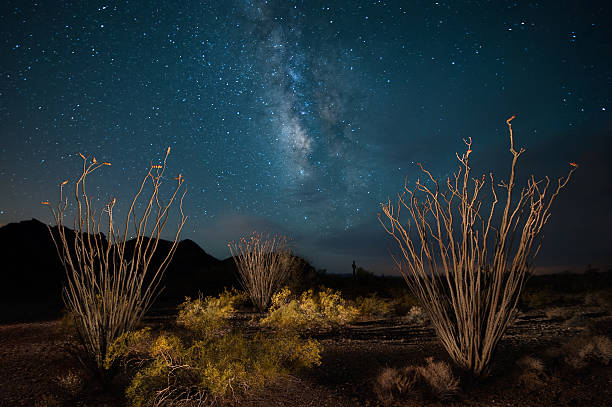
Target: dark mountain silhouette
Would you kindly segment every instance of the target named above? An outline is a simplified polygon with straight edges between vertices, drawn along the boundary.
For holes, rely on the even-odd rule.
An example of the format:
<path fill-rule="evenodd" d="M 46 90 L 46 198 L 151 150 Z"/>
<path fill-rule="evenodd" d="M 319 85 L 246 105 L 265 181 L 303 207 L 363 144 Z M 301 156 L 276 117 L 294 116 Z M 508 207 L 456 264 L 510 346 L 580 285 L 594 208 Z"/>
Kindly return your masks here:
<path fill-rule="evenodd" d="M 64 279 L 64 271 L 56 250 L 46 225 L 36 219 L 9 224 L 0 228 L 0 304 L 3 314 L 27 317 L 34 312 L 43 315 L 56 313 L 62 306 L 61 291 Z"/>
<path fill-rule="evenodd" d="M 61 295 L 65 279 L 65 273 L 46 225 L 35 219 L 8 224 L 0 228 L 0 321 L 15 320 L 57 316 L 63 306 Z M 177 249 L 160 285 L 163 289 L 157 301 L 176 304 L 183 300 L 185 296 L 195 297 L 200 292 L 207 295 L 216 294 L 225 287 L 238 286 L 234 261 L 230 258 L 221 261 L 208 254 L 193 241 L 187 239 L 179 242 Z M 149 272 L 154 271 L 171 248 L 172 242 L 160 239 Z M 67 237 L 70 245 L 74 240 L 75 233 L 71 230 L 67 230 Z M 128 253 L 134 248 L 135 240 L 126 243 Z M 51 229 L 57 238 L 57 227 Z"/>
<path fill-rule="evenodd" d="M 158 299 L 162 301 L 182 300 L 186 296 L 195 297 L 200 293 L 208 295 L 216 294 L 225 287 L 238 286 L 233 259 L 229 262 L 219 260 L 205 252 L 198 244 L 188 238 L 179 242 L 176 250 L 160 284 L 163 288 Z M 171 249 L 172 242 L 160 239 L 147 275 L 152 276 Z M 126 242 L 126 256 L 130 258 L 136 243 L 135 238 Z M 143 247 L 147 245 L 149 238 L 144 238 Z"/>

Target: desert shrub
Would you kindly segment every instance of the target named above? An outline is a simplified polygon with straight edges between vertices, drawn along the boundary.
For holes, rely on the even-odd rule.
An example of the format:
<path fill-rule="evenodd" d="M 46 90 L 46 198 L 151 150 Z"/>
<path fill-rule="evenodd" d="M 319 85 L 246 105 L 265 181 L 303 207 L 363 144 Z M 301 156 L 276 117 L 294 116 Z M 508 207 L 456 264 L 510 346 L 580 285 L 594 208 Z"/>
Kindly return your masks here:
<path fill-rule="evenodd" d="M 66 210 L 69 205 L 64 189 L 68 181 L 61 182 L 59 203 L 54 207 L 47 201 L 41 202 L 50 208 L 57 227 L 57 235 L 48 229 L 66 273 L 66 285 L 63 292 L 64 302 L 68 311 L 74 318 L 74 325 L 84 353 L 80 359 L 104 380 L 109 378 L 109 370 L 103 368 L 108 346 L 123 333 L 134 329 L 150 306 L 157 292 L 158 285 L 176 249 L 180 232 L 186 220 L 182 210 L 182 202 L 185 192 L 180 193 L 184 182 L 183 177 L 179 174 L 176 185 L 165 200 L 160 194 L 170 148 L 168 149 L 161 165 L 151 164 L 136 193 L 130 202 L 123 229 L 119 228 L 113 212 L 116 202 L 116 197 L 98 210 L 94 209 L 96 202 L 86 191 L 86 180 L 93 172 L 111 163 L 97 161 L 94 156 L 90 162 L 83 154 L 82 172 L 75 183 L 73 206 L 76 210 L 74 222 L 75 228 L 74 232 L 66 230 L 65 223 Z M 175 203 L 179 206 L 178 213 L 177 231 L 169 248 L 153 266 L 160 236 L 164 231 L 171 208 Z M 135 212 L 135 207 L 142 207 L 141 215 Z M 128 242 L 127 235 L 136 235 Z"/>
<path fill-rule="evenodd" d="M 247 294 L 239 292 L 234 289 L 230 290 L 226 290 L 217 297 L 211 297 L 199 298 L 192 301 L 188 296 L 185 302 L 180 305 L 177 321 L 178 324 L 205 337 L 218 335 L 228 328 L 228 319 L 234 315 L 236 306 L 244 302 Z"/>
<path fill-rule="evenodd" d="M 320 364 L 320 345 L 315 340 L 304 340 L 295 335 L 266 335 L 259 333 L 252 338 L 238 332 L 229 333 L 223 336 L 189 341 L 172 334 L 163 333 L 151 340 L 150 333 L 136 333 L 127 334 L 120 339 L 122 353 L 116 353 L 115 357 L 129 356 L 131 360 L 137 360 L 139 367 L 126 391 L 126 396 L 132 406 L 173 405 L 190 402 L 200 403 L 204 405 L 222 404 L 227 401 L 235 401 L 261 389 L 268 383 L 272 382 L 302 367 L 309 367 Z M 142 354 L 143 346 L 147 351 Z"/>
<path fill-rule="evenodd" d="M 410 293 L 401 292 L 401 294 L 393 296 L 392 304 L 393 304 L 394 311 L 396 315 L 404 315 L 408 313 L 413 306 L 419 306 L 419 302 L 417 297 Z"/>
<path fill-rule="evenodd" d="M 323 288 L 318 292 L 308 290 L 295 299 L 288 288 L 284 288 L 273 296 L 269 314 L 260 321 L 262 325 L 290 331 L 301 331 L 319 329 L 327 329 L 348 324 L 356 319 L 359 314 L 358 309 L 350 305 L 342 298 L 341 293 L 328 288 Z"/>
<path fill-rule="evenodd" d="M 359 316 L 365 318 L 381 318 L 386 317 L 392 314 L 394 310 L 391 301 L 381 298 L 375 293 L 365 297 L 359 296 L 355 301 L 355 305 L 359 313 Z"/>
<path fill-rule="evenodd" d="M 237 242 L 228 243 L 228 246 L 236 264 L 241 284 L 250 297 L 253 304 L 262 312 L 268 308 L 272 297 L 285 283 L 292 276 L 296 259 L 289 248 L 286 237 L 280 236 L 271 236 L 254 232 L 247 238 L 242 238 Z"/>
<path fill-rule="evenodd" d="M 434 361 L 431 357 L 426 359 L 426 365 L 419 368 L 419 374 L 428 385 L 433 395 L 440 400 L 446 400 L 456 395 L 459 389 L 459 379 L 454 376 L 450 367 L 446 362 L 440 361 Z"/>
<path fill-rule="evenodd" d="M 418 368 L 410 367 L 399 370 L 394 368 L 386 367 L 379 375 L 376 379 L 374 390 L 380 401 L 385 405 L 391 405 L 398 400 L 409 398 L 416 396 L 415 389 L 418 379 Z"/>
<path fill-rule="evenodd" d="M 83 389 L 84 381 L 83 377 L 73 370 L 69 370 L 63 375 L 58 375 L 54 381 L 60 389 L 69 395 L 73 397 L 79 393 Z"/>
<path fill-rule="evenodd" d="M 420 325 L 424 325 L 429 322 L 429 318 L 423 308 L 418 306 L 413 306 L 403 318 L 405 322 L 411 324 Z"/>
<path fill-rule="evenodd" d="M 298 292 L 300 293 L 310 288 L 318 285 L 317 282 L 318 277 L 315 268 L 307 261 L 301 257 L 293 256 L 293 261 L 290 267 L 289 274 L 285 282 L 284 286 L 286 286 L 293 292 Z"/>
<path fill-rule="evenodd" d="M 584 336 L 575 338 L 564 346 L 565 355 L 564 362 L 575 369 L 582 369 L 592 362 L 598 362 L 607 366 L 612 358 L 612 340 L 605 336 Z"/>
<path fill-rule="evenodd" d="M 355 274 L 355 277 L 360 280 L 374 280 L 376 277 L 373 272 L 370 271 L 362 267 L 357 267 Z"/>
<path fill-rule="evenodd" d="M 104 366 L 107 370 L 111 368 L 115 362 L 123 358 L 134 356 L 137 358 L 140 355 L 148 353 L 152 345 L 153 337 L 151 327 L 146 327 L 137 331 L 128 331 L 119 336 L 108 348 L 104 363 Z"/>
<path fill-rule="evenodd" d="M 401 369 L 385 368 L 376 379 L 374 389 L 380 401 L 385 405 L 389 405 L 398 400 L 407 399 L 417 397 L 422 397 L 426 395 L 441 400 L 448 400 L 457 394 L 459 390 L 459 379 L 455 377 L 450 367 L 447 363 L 440 361 L 435 361 L 431 357 L 426 359 L 426 365 L 422 366 L 409 366 Z"/>
<path fill-rule="evenodd" d="M 267 384 L 279 379 L 301 368 L 306 368 L 320 364 L 321 347 L 317 341 L 302 339 L 296 334 L 286 332 L 258 333 L 252 337 L 238 331 L 210 334 L 210 330 L 203 328 L 203 323 L 210 320 L 205 301 L 191 300 L 181 306 L 180 324 L 189 332 L 182 334 L 161 333 L 154 335 L 149 328 L 125 333 L 110 346 L 105 366 L 111 366 L 118 360 L 123 360 L 125 364 L 135 367 L 136 371 L 126 391 L 126 396 L 132 406 L 171 405 L 213 405 L 236 401 L 261 389 Z M 222 295 L 223 301 L 208 301 L 209 308 L 214 309 L 215 319 L 220 314 L 228 315 L 227 308 L 234 295 Z"/>
<path fill-rule="evenodd" d="M 549 217 L 552 203 L 566 185 L 577 166 L 573 163 L 568 175 L 553 182 L 548 178 L 538 181 L 531 175 L 523 188 L 517 188 L 515 183 L 517 162 L 525 149 L 515 150 L 512 123 L 514 116 L 507 120 L 512 161 L 508 181 L 496 182 L 492 174 L 473 177 L 470 164 L 471 139 L 465 141 L 467 151 L 461 155 L 457 154 L 459 169 L 441 183 L 419 163 L 424 179 L 418 179 L 412 188 L 406 183 L 395 204 L 389 200 L 381 205 L 382 213 L 378 215 L 381 224 L 398 245 L 400 256 L 394 258 L 409 287 L 429 316 L 438 337 L 451 358 L 461 367 L 477 376 L 487 374 L 493 353 L 508 326 L 513 322 L 515 308 L 540 246 L 540 234 Z M 488 192 L 487 201 L 480 198 Z"/>

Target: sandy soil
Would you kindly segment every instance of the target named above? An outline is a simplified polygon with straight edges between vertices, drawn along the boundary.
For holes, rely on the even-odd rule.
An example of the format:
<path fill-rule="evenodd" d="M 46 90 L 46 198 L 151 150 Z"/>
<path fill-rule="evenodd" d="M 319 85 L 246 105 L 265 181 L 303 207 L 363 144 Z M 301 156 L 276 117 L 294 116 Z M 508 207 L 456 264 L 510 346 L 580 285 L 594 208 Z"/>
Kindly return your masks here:
<path fill-rule="evenodd" d="M 398 367 L 423 364 L 426 357 L 432 356 L 440 360 L 450 361 L 429 327 L 411 325 L 398 318 L 359 323 L 339 331 L 316 335 L 324 347 L 323 362 L 321 366 L 289 378 L 271 386 L 263 393 L 243 404 L 251 406 L 374 406 L 381 405 L 373 389 L 374 380 L 384 367 Z M 536 357 L 580 334 L 584 328 L 549 318 L 542 312 L 535 311 L 520 316 L 504 337 L 497 351 L 491 376 L 483 381 L 471 383 L 464 379 L 461 384 L 461 392 L 452 400 L 445 403 L 426 398 L 403 401 L 401 405 L 428 406 L 448 405 L 461 406 L 595 406 L 612 405 L 612 365 L 594 364 L 580 370 L 569 369 L 562 365 L 547 366 L 545 377 L 537 386 L 526 386 L 519 378 L 521 371 L 515 362 L 523 356 L 531 355 Z M 120 383 L 109 391 L 103 392 L 89 380 L 78 362 L 66 351 L 75 345 L 61 332 L 59 321 L 0 325 L 0 406 L 119 406 L 125 404 Z M 612 323 L 609 317 L 573 309 L 574 314 L 581 311 L 586 317 L 602 319 Z"/>

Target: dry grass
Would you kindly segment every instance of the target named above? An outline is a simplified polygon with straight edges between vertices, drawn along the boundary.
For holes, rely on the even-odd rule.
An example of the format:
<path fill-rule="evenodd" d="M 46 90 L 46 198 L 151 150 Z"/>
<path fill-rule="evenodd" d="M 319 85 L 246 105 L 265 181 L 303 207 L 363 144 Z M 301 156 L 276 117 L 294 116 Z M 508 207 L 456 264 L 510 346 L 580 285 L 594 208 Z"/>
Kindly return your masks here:
<path fill-rule="evenodd" d="M 376 379 L 374 390 L 379 400 L 386 406 L 392 405 L 396 400 L 415 397 L 417 394 L 415 389 L 418 379 L 418 370 L 415 368 L 407 368 L 400 370 L 388 367 L 387 366 L 379 375 Z"/>
<path fill-rule="evenodd" d="M 455 377 L 449 365 L 442 361 L 435 361 L 431 357 L 426 359 L 426 365 L 419 368 L 419 372 L 422 378 L 428 385 L 433 395 L 440 400 L 446 400 L 456 395 L 459 389 L 459 379 Z"/>
<path fill-rule="evenodd" d="M 63 375 L 60 375 L 55 378 L 56 383 L 64 392 L 73 397 L 79 393 L 83 389 L 84 383 L 83 377 L 73 370 L 70 370 Z"/>
<path fill-rule="evenodd" d="M 422 307 L 418 306 L 414 306 L 410 308 L 407 314 L 403 317 L 404 321 L 410 324 L 421 325 L 425 325 L 429 323 L 429 318 L 427 314 Z"/>
<path fill-rule="evenodd" d="M 440 361 L 435 361 L 431 357 L 426 359 L 426 365 L 422 366 L 409 366 L 402 369 L 386 368 L 382 371 L 376 379 L 374 386 L 374 390 L 381 402 L 385 405 L 391 405 L 400 400 L 419 398 L 426 396 L 443 401 L 453 398 L 459 392 L 459 379 L 455 377 L 450 367 L 447 363 Z"/>

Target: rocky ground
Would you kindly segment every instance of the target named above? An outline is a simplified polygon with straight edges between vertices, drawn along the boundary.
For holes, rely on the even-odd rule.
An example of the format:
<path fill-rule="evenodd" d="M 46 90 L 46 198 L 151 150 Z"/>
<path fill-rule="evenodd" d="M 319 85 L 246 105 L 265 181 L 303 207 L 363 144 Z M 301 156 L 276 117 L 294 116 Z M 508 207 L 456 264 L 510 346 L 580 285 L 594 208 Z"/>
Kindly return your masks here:
<path fill-rule="evenodd" d="M 564 363 L 570 348 L 564 345 L 579 337 L 588 338 L 594 335 L 609 335 L 612 318 L 597 308 L 573 307 L 572 308 L 522 313 L 508 330 L 497 350 L 491 375 L 486 379 L 475 382 L 462 377 L 458 394 L 445 402 L 419 394 L 396 401 L 396 405 L 419 406 L 597 406 L 612 405 L 612 362 L 606 364 L 600 360 L 586 360 L 586 366 L 575 368 Z M 427 357 L 450 362 L 430 327 L 425 324 L 415 324 L 400 317 L 381 320 L 365 321 L 334 332 L 320 333 L 314 336 L 324 345 L 322 365 L 271 385 L 260 395 L 242 403 L 251 406 L 371 406 L 382 405 L 374 389 L 376 378 L 385 367 L 403 367 L 409 365 L 422 365 Z M 121 389 L 125 383 L 118 382 L 109 390 L 103 391 L 90 380 L 76 359 L 68 352 L 74 345 L 62 331 L 59 320 L 0 325 L 0 406 L 120 406 L 125 404 Z M 536 374 L 526 374 L 526 369 L 516 362 L 526 355 L 541 359 L 545 367 Z M 149 323 L 163 322 L 163 317 L 149 319 Z M 250 317 L 244 314 L 243 322 Z"/>

